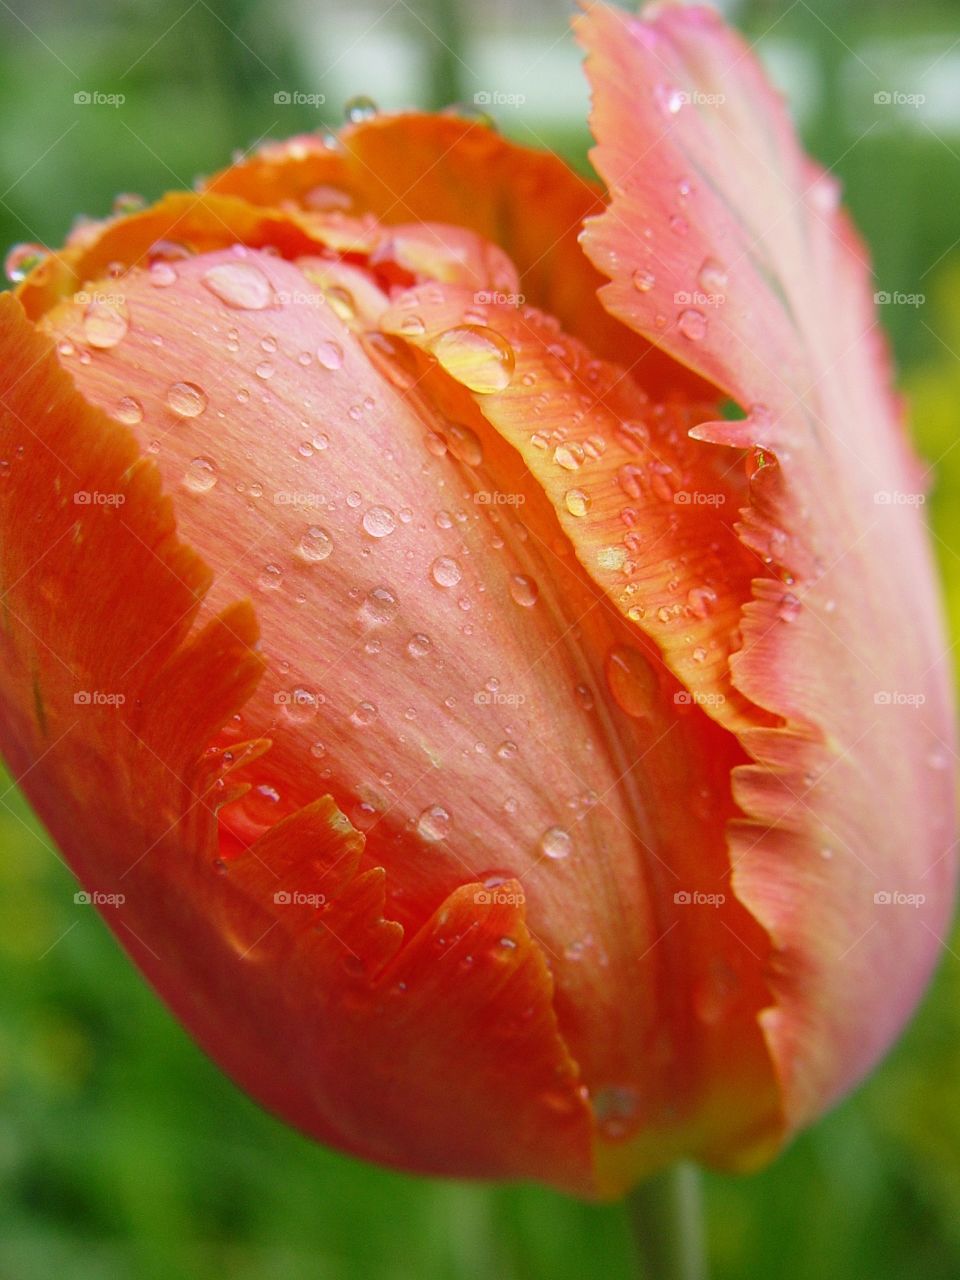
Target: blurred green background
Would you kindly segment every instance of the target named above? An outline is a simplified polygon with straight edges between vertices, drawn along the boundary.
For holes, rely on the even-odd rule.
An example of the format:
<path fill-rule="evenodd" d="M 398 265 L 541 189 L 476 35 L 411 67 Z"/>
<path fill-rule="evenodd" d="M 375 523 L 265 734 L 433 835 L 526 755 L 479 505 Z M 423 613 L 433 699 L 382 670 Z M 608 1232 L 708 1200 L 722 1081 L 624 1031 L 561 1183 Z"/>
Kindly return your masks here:
<path fill-rule="evenodd" d="M 629 1244 L 620 1211 L 583 1206 L 536 1188 L 478 1187 L 406 1178 L 368 1168 L 313 1146 L 260 1112 L 205 1060 L 143 985 L 91 910 L 73 905 L 74 883 L 15 790 L 3 788 L 0 805 L 0 1280 L 260 1280 L 581 1280 L 626 1274 Z M 0 0 L 0 247 L 24 240 L 59 244 L 76 212 L 102 216 L 121 191 L 154 196 L 209 171 L 257 140 L 338 122 L 351 94 L 370 94 L 384 106 L 470 102 L 478 91 L 524 95 L 525 104 L 492 109 L 504 131 L 586 163 L 585 94 L 562 3 L 356 1 L 348 7 L 298 0 L 74 1 Z M 922 303 L 883 306 L 921 450 L 936 468 L 929 507 L 956 635 L 960 633 L 960 448 L 956 448 L 960 371 L 960 34 L 956 0 L 929 3 L 758 0 L 726 6 L 787 92 L 810 150 L 837 174 L 875 256 L 877 290 L 923 296 Z M 863 1089 L 792 1147 L 774 1167 L 753 1179 L 706 1179 L 712 1259 L 718 1280 L 955 1280 L 960 1274 L 960 941 L 955 939 L 926 1002 L 903 1040 Z M 83 92 L 125 95 L 122 107 L 74 102 Z M 923 94 L 921 105 L 876 104 L 874 93 Z M 325 97 L 323 105 L 282 101 L 282 94 Z"/>

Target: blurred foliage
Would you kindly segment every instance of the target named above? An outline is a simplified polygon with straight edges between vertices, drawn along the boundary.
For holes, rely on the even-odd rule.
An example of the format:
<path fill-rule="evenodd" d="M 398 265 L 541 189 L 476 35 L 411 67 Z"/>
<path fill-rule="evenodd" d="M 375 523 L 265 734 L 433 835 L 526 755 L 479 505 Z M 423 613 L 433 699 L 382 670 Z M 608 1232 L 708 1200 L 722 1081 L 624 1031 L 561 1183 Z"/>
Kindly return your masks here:
<path fill-rule="evenodd" d="M 308 1280 L 585 1280 L 624 1274 L 629 1245 L 620 1211 L 583 1206 L 534 1187 L 478 1187 L 397 1176 L 324 1151 L 282 1127 L 236 1091 L 196 1049 L 137 976 L 92 910 L 73 904 L 74 882 L 22 801 L 11 789 L 0 803 L 0 1280 Z M 278 85 L 306 80 L 295 29 L 263 0 L 221 0 L 215 5 L 83 0 L 74 6 L 0 7 L 0 241 L 61 241 L 74 210 L 103 214 L 116 192 L 134 190 L 151 197 L 213 168 L 260 136 L 317 127 L 317 112 L 290 107 L 279 121 L 271 100 Z M 955 1280 L 960 1274 L 960 942 L 954 943 L 917 1018 L 891 1056 L 860 1091 L 791 1148 L 774 1167 L 751 1179 L 707 1177 L 710 1234 L 717 1280 Z M 934 465 L 931 516 L 955 634 L 960 634 L 960 355 L 960 262 L 954 249 L 960 200 L 960 138 L 926 131 L 861 131 L 846 125 L 842 68 L 860 41 L 877 35 L 955 40 L 953 5 L 759 2 L 739 6 L 746 31 L 814 52 L 822 90 L 807 129 L 808 145 L 843 178 L 849 204 L 875 255 L 877 288 L 927 294 L 923 307 L 885 307 L 921 451 Z M 428 75 L 410 97 L 437 106 L 459 97 L 462 68 L 455 51 L 468 10 L 432 0 L 414 25 L 428 47 Z M 123 111 L 75 112 L 72 94 L 81 89 L 118 90 L 128 97 Z M 583 130 L 549 136 L 554 147 L 583 164 L 588 140 Z"/>

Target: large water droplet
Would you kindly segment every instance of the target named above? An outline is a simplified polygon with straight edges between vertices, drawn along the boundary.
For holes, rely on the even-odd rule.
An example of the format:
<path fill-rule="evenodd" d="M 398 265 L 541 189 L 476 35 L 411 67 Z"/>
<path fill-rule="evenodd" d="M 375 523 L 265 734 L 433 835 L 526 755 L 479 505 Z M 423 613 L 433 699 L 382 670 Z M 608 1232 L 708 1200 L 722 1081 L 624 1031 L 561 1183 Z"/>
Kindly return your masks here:
<path fill-rule="evenodd" d="M 202 456 L 193 458 L 183 478 L 183 484 L 189 491 L 199 494 L 208 493 L 216 484 L 218 478 L 216 464 L 210 459 Z"/>
<path fill-rule="evenodd" d="M 470 466 L 479 466 L 483 460 L 483 452 L 480 440 L 476 433 L 470 428 L 462 424 L 450 421 L 445 425 L 444 432 L 449 451 L 454 457 Z"/>
<path fill-rule="evenodd" d="M 693 308 L 689 308 L 680 312 L 677 321 L 677 326 L 680 332 L 691 341 L 701 341 L 707 334 L 707 320 L 703 313 Z"/>
<path fill-rule="evenodd" d="M 234 262 L 220 264 L 209 269 L 202 278 L 202 284 L 229 307 L 240 310 L 261 310 L 271 306 L 275 297 L 270 281 L 260 268 L 251 263 Z"/>
<path fill-rule="evenodd" d="M 178 381 L 172 384 L 167 391 L 166 401 L 170 410 L 180 418 L 193 418 L 202 414 L 207 406 L 207 397 L 203 389 L 194 383 Z"/>
<path fill-rule="evenodd" d="M 26 278 L 28 274 L 48 256 L 48 252 L 43 246 L 33 243 L 21 243 L 13 246 L 6 255 L 4 262 L 5 273 L 12 283 L 19 283 Z"/>
<path fill-rule="evenodd" d="M 359 611 L 360 620 L 369 625 L 384 625 L 392 621 L 396 615 L 399 608 L 399 603 L 397 598 L 389 588 L 381 586 L 375 588 L 368 593 Z"/>
<path fill-rule="evenodd" d="M 343 350 L 336 342 L 328 341 L 320 344 L 316 351 L 317 360 L 322 367 L 330 371 L 339 370 L 343 364 Z"/>
<path fill-rule="evenodd" d="M 365 531 L 372 537 L 378 539 L 384 538 L 393 532 L 396 527 L 396 518 L 390 509 L 383 506 L 373 506 L 366 511 L 362 518 L 362 525 Z"/>
<path fill-rule="evenodd" d="M 539 597 L 539 588 L 534 580 L 524 575 L 513 575 L 510 580 L 510 594 L 515 602 L 524 607 L 532 607 L 537 601 Z"/>
<path fill-rule="evenodd" d="M 327 559 L 333 551 L 334 544 L 332 538 L 326 530 L 318 526 L 310 526 L 300 539 L 297 550 L 301 559 L 310 562 L 318 562 Z"/>
<path fill-rule="evenodd" d="M 565 504 L 569 513 L 575 517 L 584 517 L 589 512 L 592 502 L 590 495 L 582 489 L 574 488 L 565 493 Z"/>
<path fill-rule="evenodd" d="M 373 118 L 378 114 L 379 109 L 375 100 L 366 95 L 357 95 L 350 98 L 344 105 L 344 114 L 347 121 L 353 125 Z"/>
<path fill-rule="evenodd" d="M 444 370 L 464 386 L 479 394 L 489 394 L 503 391 L 510 383 L 515 367 L 515 354 L 510 344 L 495 331 L 485 326 L 465 325 L 445 331 L 432 344 L 433 353 Z"/>
<path fill-rule="evenodd" d="M 438 586 L 445 588 L 451 588 L 457 585 L 462 577 L 462 571 L 460 565 L 455 559 L 448 557 L 438 557 L 431 566 L 431 577 Z"/>
<path fill-rule="evenodd" d="M 86 306 L 83 318 L 83 328 L 85 339 L 90 346 L 100 349 L 109 349 L 114 347 L 127 335 L 129 325 L 123 301 L 111 302 L 95 299 Z"/>
<path fill-rule="evenodd" d="M 143 421 L 143 407 L 139 401 L 132 397 L 124 396 L 119 399 L 113 415 L 124 424 L 133 426 Z"/>

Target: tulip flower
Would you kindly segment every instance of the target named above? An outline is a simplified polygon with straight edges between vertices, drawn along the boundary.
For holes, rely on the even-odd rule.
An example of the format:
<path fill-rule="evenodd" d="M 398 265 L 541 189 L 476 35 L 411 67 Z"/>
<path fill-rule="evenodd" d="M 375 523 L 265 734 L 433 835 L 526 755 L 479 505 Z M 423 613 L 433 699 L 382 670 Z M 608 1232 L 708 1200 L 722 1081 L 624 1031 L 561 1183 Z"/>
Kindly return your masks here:
<path fill-rule="evenodd" d="M 940 948 L 954 892 L 953 731 L 944 639 L 922 510 L 924 479 L 901 425 L 863 247 L 838 204 L 836 183 L 801 154 L 782 105 L 744 44 L 706 9 L 661 6 L 640 17 L 592 4 L 576 22 L 592 87 L 595 182 L 463 115 L 359 112 L 338 135 L 270 143 L 202 185 L 76 230 L 59 253 L 14 255 L 15 292 L 0 296 L 0 573 L 0 744 L 14 775 L 132 960 L 209 1055 L 262 1105 L 314 1138 L 383 1165 L 440 1175 L 539 1180 L 583 1197 L 612 1197 L 681 1156 L 729 1171 L 755 1169 L 858 1082 L 891 1044 L 920 997 Z"/>

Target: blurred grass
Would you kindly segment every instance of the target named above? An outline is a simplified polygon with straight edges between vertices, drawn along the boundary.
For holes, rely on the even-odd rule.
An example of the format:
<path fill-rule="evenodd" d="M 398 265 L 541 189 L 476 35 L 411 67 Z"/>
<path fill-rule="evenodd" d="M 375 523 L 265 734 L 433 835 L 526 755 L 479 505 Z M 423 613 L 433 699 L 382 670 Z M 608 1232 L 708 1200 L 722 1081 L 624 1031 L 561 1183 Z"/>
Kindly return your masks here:
<path fill-rule="evenodd" d="M 138 978 L 93 911 L 74 906 L 72 880 L 20 798 L 10 791 L 0 806 L 0 1280 L 414 1280 L 587 1280 L 624 1274 L 629 1245 L 619 1211 L 583 1206 L 538 1188 L 478 1187 L 397 1176 L 330 1153 L 285 1129 L 236 1091 L 196 1049 Z M 86 1 L 69 12 L 30 12 L 56 52 L 70 51 L 64 67 L 0 13 L 0 57 L 0 245 L 26 239 L 60 243 L 74 210 L 103 215 L 119 190 L 154 195 L 220 165 L 275 120 L 270 98 L 281 74 L 300 84 L 299 53 L 266 3 L 145 7 L 136 0 Z M 717 1280 L 955 1280 L 960 1274 L 960 942 L 954 943 L 917 1018 L 885 1064 L 857 1094 L 796 1143 L 774 1167 L 751 1179 L 707 1177 L 710 1232 Z M 793 39 L 817 54 L 825 89 L 807 136 L 815 155 L 837 166 L 850 204 L 875 256 L 877 288 L 928 294 L 924 308 L 885 307 L 884 314 L 914 407 L 914 430 L 923 454 L 938 465 L 930 506 L 954 633 L 960 636 L 960 448 L 956 447 L 960 376 L 960 264 L 955 249 L 960 182 L 960 141 L 887 131 L 851 147 L 839 100 L 838 37 L 850 46 L 870 31 L 950 31 L 949 5 L 753 4 L 744 9 L 750 31 Z M 104 108 L 78 119 L 71 100 L 77 88 L 116 90 L 117 69 L 127 69 L 123 113 Z M 457 97 L 457 60 L 435 50 L 431 80 L 417 96 L 433 106 Z M 586 134 L 551 134 L 551 145 L 583 163 Z M 317 126 L 316 113 L 291 107 L 282 118 L 283 133 Z M 180 18 L 144 59 L 144 13 L 161 31 Z"/>

